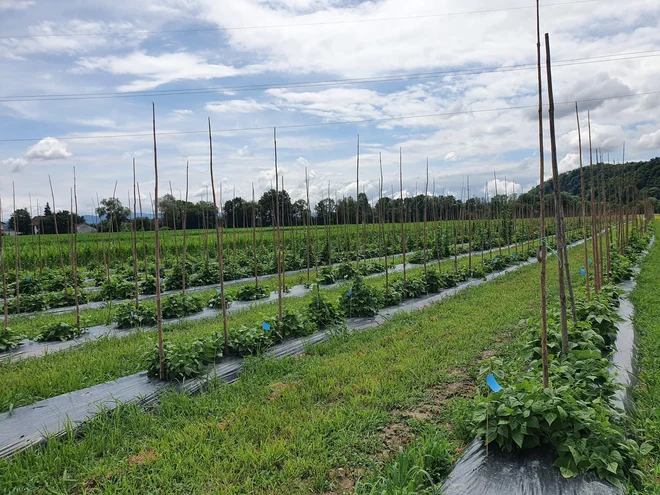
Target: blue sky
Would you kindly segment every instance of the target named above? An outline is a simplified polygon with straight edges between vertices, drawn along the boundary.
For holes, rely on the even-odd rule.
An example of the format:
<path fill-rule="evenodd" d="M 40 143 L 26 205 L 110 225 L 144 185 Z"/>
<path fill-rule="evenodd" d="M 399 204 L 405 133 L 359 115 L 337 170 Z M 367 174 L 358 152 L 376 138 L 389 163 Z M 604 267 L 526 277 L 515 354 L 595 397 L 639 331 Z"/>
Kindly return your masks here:
<path fill-rule="evenodd" d="M 356 137 L 361 136 L 360 184 L 370 196 L 377 194 L 379 152 L 382 156 L 386 191 L 398 183 L 398 148 L 403 147 L 404 195 L 424 190 L 426 158 L 438 192 L 445 190 L 460 196 L 466 176 L 470 176 L 471 192 L 482 195 L 486 183 L 493 194 L 493 172 L 497 172 L 499 188 L 526 190 L 538 181 L 535 20 L 534 3 L 509 0 L 386 0 L 363 2 L 352 0 L 235 0 L 220 2 L 209 0 L 82 1 L 0 0 L 0 69 L 4 77 L 0 90 L 0 140 L 0 164 L 0 190 L 5 211 L 10 207 L 14 181 L 18 207 L 50 201 L 48 174 L 52 177 L 58 209 L 68 207 L 75 166 L 78 178 L 79 212 L 92 212 L 92 198 L 111 196 L 117 181 L 117 196 L 125 203 L 132 186 L 131 160 L 135 157 L 145 210 L 153 187 L 153 151 L 150 136 L 124 136 L 150 132 L 152 100 L 156 103 L 161 191 L 185 195 L 185 162 L 190 161 L 190 197 L 198 201 L 209 187 L 207 121 L 210 116 L 214 129 L 214 156 L 217 191 L 249 197 L 253 182 L 258 197 L 274 180 L 272 130 L 240 129 L 278 126 L 278 156 L 286 188 L 296 200 L 304 196 L 304 166 L 309 168 L 312 203 L 326 195 L 329 181 L 332 195 L 355 194 Z M 659 154 L 660 5 L 654 0 L 630 0 L 625 9 L 615 0 L 594 0 L 546 6 L 542 10 L 542 31 L 551 33 L 555 98 L 558 103 L 580 100 L 586 161 L 586 109 L 591 110 L 593 144 L 619 162 L 624 140 L 627 160 L 645 159 Z M 569 104 L 557 105 L 558 160 L 561 171 L 579 166 L 574 108 Z M 21 96 L 111 93 L 108 99 L 21 101 Z M 198 94 L 153 94 L 171 90 L 199 90 Z M 379 121 L 346 125 L 317 125 L 358 120 Z M 395 81 L 373 82 L 373 78 L 397 76 Z M 344 81 L 359 78 L 372 79 L 368 84 Z M 598 99 L 640 93 L 641 97 Z M 483 69 L 467 75 L 456 70 Z M 131 92 L 144 93 L 137 97 L 121 97 Z"/>

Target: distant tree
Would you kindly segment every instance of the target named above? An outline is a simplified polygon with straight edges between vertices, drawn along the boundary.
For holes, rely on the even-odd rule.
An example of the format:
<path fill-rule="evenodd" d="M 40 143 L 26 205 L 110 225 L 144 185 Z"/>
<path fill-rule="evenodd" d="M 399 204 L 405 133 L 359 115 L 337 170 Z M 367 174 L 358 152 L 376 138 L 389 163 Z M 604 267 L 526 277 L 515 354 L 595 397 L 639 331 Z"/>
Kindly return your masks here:
<path fill-rule="evenodd" d="M 273 214 L 274 213 L 275 197 L 276 194 L 274 189 L 265 192 L 258 201 L 260 217 L 261 217 L 263 226 L 273 226 L 275 218 Z M 291 202 L 289 194 L 285 191 L 279 191 L 278 198 L 278 204 L 280 211 L 280 217 L 283 208 L 285 212 L 289 212 L 291 208 Z M 280 225 L 284 225 L 288 224 L 286 217 L 280 219 Z"/>
<path fill-rule="evenodd" d="M 53 215 L 48 216 L 43 219 L 43 234 L 55 234 L 54 216 L 57 220 L 57 229 L 60 234 L 72 233 L 71 224 L 71 213 L 66 210 L 62 210 Z M 73 222 L 74 226 L 85 223 L 84 217 L 74 214 Z"/>
<path fill-rule="evenodd" d="M 32 219 L 29 213 L 26 209 L 17 209 L 16 212 L 11 215 L 9 219 L 9 227 L 17 232 L 19 232 L 22 234 L 30 234 L 32 230 L 31 227 L 31 223 Z"/>
<path fill-rule="evenodd" d="M 334 200 L 330 198 L 325 198 L 318 202 L 315 208 L 316 216 L 317 220 L 320 225 L 325 225 L 333 221 L 333 219 L 335 216 L 336 205 Z"/>
<path fill-rule="evenodd" d="M 50 208 L 48 201 L 45 206 L 43 215 L 45 216 L 49 216 L 53 214 L 52 213 L 51 206 Z"/>
<path fill-rule="evenodd" d="M 120 200 L 116 198 L 104 198 L 100 203 L 96 210 L 97 214 L 104 222 L 104 231 L 108 230 L 111 225 L 114 231 L 121 231 L 121 225 L 129 220 L 131 213 L 130 209 L 123 206 Z M 59 227 L 59 218 L 58 220 L 58 229 Z"/>

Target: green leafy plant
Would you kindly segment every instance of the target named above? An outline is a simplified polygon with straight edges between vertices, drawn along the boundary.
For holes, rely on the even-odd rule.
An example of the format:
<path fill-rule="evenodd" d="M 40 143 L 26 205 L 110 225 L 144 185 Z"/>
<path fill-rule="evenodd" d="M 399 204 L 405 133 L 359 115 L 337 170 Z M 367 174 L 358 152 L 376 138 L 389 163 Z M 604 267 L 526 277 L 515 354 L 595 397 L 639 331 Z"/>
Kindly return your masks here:
<path fill-rule="evenodd" d="M 164 298 L 161 308 L 163 318 L 181 318 L 190 314 L 198 313 L 203 310 L 203 302 L 198 296 L 186 294 L 176 294 L 171 296 Z"/>
<path fill-rule="evenodd" d="M 11 349 L 16 347 L 20 344 L 22 340 L 26 339 L 26 336 L 18 332 L 13 330 L 9 327 L 2 326 L 0 329 L 0 352 L 4 352 Z"/>
<path fill-rule="evenodd" d="M 374 316 L 382 308 L 384 303 L 383 296 L 379 288 L 368 286 L 362 277 L 355 277 L 349 289 L 345 290 L 340 300 L 344 313 L 350 317 L 357 316 Z"/>
<path fill-rule="evenodd" d="M 266 330 L 260 326 L 242 326 L 231 329 L 228 333 L 228 344 L 231 351 L 235 354 L 240 356 L 244 356 L 262 353 L 273 344 L 272 330 Z"/>
<path fill-rule="evenodd" d="M 259 286 L 248 284 L 250 285 L 244 285 L 239 288 L 234 296 L 236 300 L 243 301 L 249 301 L 261 299 L 265 298 L 270 296 L 270 291 L 265 287 L 263 285 Z"/>
<path fill-rule="evenodd" d="M 55 323 L 45 326 L 39 334 L 35 337 L 34 341 L 67 341 L 81 336 L 85 331 L 85 329 L 65 322 L 58 322 L 60 323 Z"/>
<path fill-rule="evenodd" d="M 320 291 L 317 286 L 313 293 L 312 300 L 308 307 L 308 319 L 315 324 L 318 329 L 326 327 L 331 327 L 342 324 L 344 322 L 342 313 L 337 306 L 330 302 Z"/>
<path fill-rule="evenodd" d="M 322 266 L 319 270 L 318 283 L 322 285 L 331 285 L 337 281 L 337 275 L 334 269 L 330 266 Z"/>
<path fill-rule="evenodd" d="M 157 323 L 157 317 L 155 307 L 142 305 L 136 309 L 133 303 L 125 303 L 117 307 L 114 314 L 114 320 L 116 323 L 118 328 L 133 328 L 153 326 Z"/>
<path fill-rule="evenodd" d="M 169 381 L 190 378 L 201 374 L 209 363 L 222 355 L 221 346 L 222 339 L 219 334 L 215 333 L 206 339 L 201 339 L 186 343 L 176 343 L 168 342 L 163 345 L 165 372 L 165 379 Z M 160 376 L 160 361 L 158 347 L 150 348 L 146 356 L 148 363 L 148 376 Z"/>
<path fill-rule="evenodd" d="M 207 307 L 222 310 L 222 295 L 219 291 L 211 297 L 207 303 Z M 232 295 L 226 292 L 225 297 L 225 302 L 226 308 L 229 308 L 233 299 Z"/>

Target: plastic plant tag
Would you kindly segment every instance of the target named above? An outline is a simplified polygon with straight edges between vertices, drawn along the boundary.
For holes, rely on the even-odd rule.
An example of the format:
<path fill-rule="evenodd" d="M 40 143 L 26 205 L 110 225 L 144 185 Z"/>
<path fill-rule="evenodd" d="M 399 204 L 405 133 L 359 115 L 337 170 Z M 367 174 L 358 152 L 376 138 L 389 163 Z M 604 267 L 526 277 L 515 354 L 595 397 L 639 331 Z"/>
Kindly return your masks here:
<path fill-rule="evenodd" d="M 350 289 L 347 295 L 347 297 L 351 297 L 352 295 L 352 289 Z"/>
<path fill-rule="evenodd" d="M 498 256 L 497 258 L 496 256 L 493 260 L 493 262 L 497 263 L 499 260 Z"/>
<path fill-rule="evenodd" d="M 486 379 L 488 385 L 491 390 L 496 393 L 502 390 L 501 386 L 497 381 L 494 375 L 493 374 L 489 374 Z"/>
<path fill-rule="evenodd" d="M 218 295 L 222 294 L 222 290 L 221 289 L 217 289 L 217 293 Z"/>
<path fill-rule="evenodd" d="M 271 329 L 271 327 L 269 323 L 265 322 L 262 323 L 262 328 L 266 331 L 270 331 Z"/>
<path fill-rule="evenodd" d="M 130 314 L 131 317 L 134 317 L 135 316 L 134 311 L 131 311 Z"/>
<path fill-rule="evenodd" d="M 592 259 L 588 259 L 588 263 L 591 264 L 593 263 Z"/>
<path fill-rule="evenodd" d="M 580 275 L 584 277 L 586 274 L 585 268 L 581 268 L 580 271 Z"/>
<path fill-rule="evenodd" d="M 32 281 L 31 280 L 31 277 L 30 276 L 26 276 L 25 280 L 28 282 Z"/>

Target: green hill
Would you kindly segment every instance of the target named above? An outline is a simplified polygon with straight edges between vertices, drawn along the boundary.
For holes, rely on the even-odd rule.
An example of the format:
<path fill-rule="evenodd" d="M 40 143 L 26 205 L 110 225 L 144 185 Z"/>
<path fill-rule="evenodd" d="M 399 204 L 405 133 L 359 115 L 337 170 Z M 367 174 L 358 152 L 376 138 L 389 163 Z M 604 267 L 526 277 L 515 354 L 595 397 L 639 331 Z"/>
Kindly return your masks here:
<path fill-rule="evenodd" d="M 660 202 L 660 156 L 647 161 L 629 162 L 622 164 L 599 164 L 594 169 L 595 179 L 600 181 L 601 169 L 605 180 L 608 200 L 612 201 L 620 186 L 632 186 L 636 192 L 636 196 L 641 199 L 646 193 L 650 197 Z M 580 172 L 579 168 L 559 175 L 561 192 L 577 196 L 581 196 L 581 187 Z M 588 199 L 590 192 L 590 170 L 588 165 L 584 168 L 585 180 L 585 187 Z M 546 194 L 554 192 L 554 186 L 552 181 L 546 181 L 545 186 Z M 596 182 L 597 188 L 596 195 L 598 198 L 600 191 L 600 182 Z M 538 186 L 529 193 L 538 195 Z"/>

